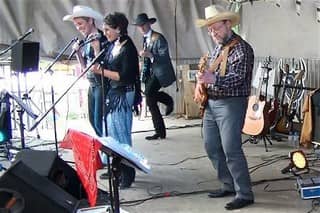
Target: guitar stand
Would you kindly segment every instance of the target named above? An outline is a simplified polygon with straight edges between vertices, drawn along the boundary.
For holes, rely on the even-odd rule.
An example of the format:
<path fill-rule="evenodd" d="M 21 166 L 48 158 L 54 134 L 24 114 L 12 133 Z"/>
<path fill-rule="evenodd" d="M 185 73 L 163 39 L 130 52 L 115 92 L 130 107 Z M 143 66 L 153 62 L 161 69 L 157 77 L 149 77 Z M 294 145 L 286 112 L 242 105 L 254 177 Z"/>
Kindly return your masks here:
<path fill-rule="evenodd" d="M 266 152 L 268 152 L 267 144 L 267 140 L 271 146 L 272 144 L 272 143 L 270 139 L 267 135 L 260 135 L 256 136 L 248 136 L 250 137 L 241 143 L 244 144 L 248 142 L 252 143 L 253 144 L 257 144 L 261 139 L 263 140 Z"/>

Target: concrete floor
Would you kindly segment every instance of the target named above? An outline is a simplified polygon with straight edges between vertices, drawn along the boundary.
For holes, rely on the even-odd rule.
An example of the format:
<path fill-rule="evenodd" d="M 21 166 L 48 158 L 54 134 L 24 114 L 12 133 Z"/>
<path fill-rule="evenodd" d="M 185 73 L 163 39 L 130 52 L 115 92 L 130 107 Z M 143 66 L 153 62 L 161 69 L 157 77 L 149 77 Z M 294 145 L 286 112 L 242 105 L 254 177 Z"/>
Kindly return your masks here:
<path fill-rule="evenodd" d="M 122 208 L 132 213 L 163 212 L 189 213 L 200 212 L 228 212 L 224 207 L 226 203 L 232 200 L 232 197 L 212 199 L 207 196 L 207 190 L 219 188 L 220 185 L 217 180 L 215 171 L 205 154 L 201 137 L 200 127 L 190 127 L 167 130 L 168 139 L 150 142 L 143 139 L 148 133 L 133 134 L 134 149 L 141 151 L 149 161 L 152 167 L 152 174 L 146 174 L 138 172 L 136 180 L 132 188 L 126 190 L 122 190 L 120 195 L 123 202 L 148 198 L 160 195 L 169 194 L 158 199 L 152 199 L 138 205 L 132 206 L 128 206 L 122 205 Z M 311 200 L 302 200 L 296 190 L 295 179 L 289 180 L 265 182 L 261 180 L 283 179 L 291 176 L 281 174 L 281 169 L 288 165 L 289 161 L 288 159 L 283 160 L 292 149 L 288 146 L 286 141 L 279 142 L 275 141 L 271 147 L 268 143 L 269 152 L 265 152 L 264 144 L 261 140 L 258 144 L 252 144 L 248 143 L 244 144 L 244 149 L 249 165 L 252 180 L 254 184 L 255 204 L 249 207 L 239 210 L 235 210 L 235 212 L 259 212 L 263 213 L 274 212 L 307 212 L 312 209 Z M 179 119 L 181 120 L 166 119 L 167 127 L 200 124 L 200 121 Z M 262 167 L 256 170 L 257 166 L 267 162 L 275 162 L 267 166 Z"/>
<path fill-rule="evenodd" d="M 144 155 L 148 160 L 152 168 L 150 174 L 146 174 L 141 171 L 137 171 L 136 180 L 130 189 L 120 190 L 121 208 L 131 213 L 165 213 L 169 212 L 184 213 L 228 212 L 224 207 L 227 202 L 231 201 L 232 197 L 209 199 L 206 191 L 220 187 L 216 177 L 216 173 L 206 155 L 203 146 L 200 128 L 201 120 L 186 120 L 182 118 L 167 117 L 165 121 L 168 129 L 166 140 L 146 141 L 144 136 L 153 135 L 151 119 L 147 117 L 139 120 L 135 118 L 133 128 L 133 148 Z M 270 213 L 274 212 L 289 213 L 318 212 L 317 206 L 312 207 L 312 200 L 302 200 L 297 192 L 295 178 L 281 180 L 292 176 L 281 174 L 281 170 L 288 165 L 289 160 L 285 158 L 292 149 L 288 145 L 286 141 L 273 141 L 273 145 L 268 145 L 269 152 L 265 151 L 264 145 L 261 140 L 258 144 L 246 143 L 244 149 L 251 173 L 251 177 L 254 184 L 255 204 L 239 210 L 234 210 L 234 212 Z M 66 129 L 70 127 L 79 130 L 88 132 L 88 123 L 84 121 L 79 121 L 66 125 L 57 125 L 64 128 L 58 131 L 61 138 Z M 65 160 L 69 160 L 72 153 L 68 150 L 60 149 L 60 153 Z M 108 181 L 98 180 L 98 185 L 102 189 L 108 190 Z M 97 176 L 105 171 L 99 170 Z M 10 165 L 2 160 L 3 165 Z M 49 132 L 46 136 L 51 137 Z M 44 146 L 43 149 L 49 148 Z"/>

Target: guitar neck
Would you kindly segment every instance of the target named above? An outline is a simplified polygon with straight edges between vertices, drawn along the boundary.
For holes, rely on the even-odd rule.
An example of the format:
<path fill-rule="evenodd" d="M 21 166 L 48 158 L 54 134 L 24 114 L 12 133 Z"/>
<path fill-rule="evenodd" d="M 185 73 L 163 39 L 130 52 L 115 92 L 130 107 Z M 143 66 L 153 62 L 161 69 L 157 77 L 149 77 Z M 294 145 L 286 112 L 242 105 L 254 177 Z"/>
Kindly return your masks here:
<path fill-rule="evenodd" d="M 304 70 L 299 70 L 301 71 L 297 74 L 296 75 L 294 79 L 295 81 L 294 86 L 289 102 L 287 112 L 289 115 L 292 107 L 292 105 L 296 97 L 297 92 L 298 88 L 297 89 L 298 83 L 301 80 L 304 73 Z"/>
<path fill-rule="evenodd" d="M 289 69 L 289 65 L 287 64 L 285 64 L 284 73 L 285 71 L 285 78 L 284 82 L 283 89 L 281 97 L 281 101 L 280 104 L 281 102 L 280 106 L 283 106 L 283 104 L 285 96 L 285 92 L 287 88 L 287 84 Z M 280 86 L 279 89 L 280 91 Z"/>

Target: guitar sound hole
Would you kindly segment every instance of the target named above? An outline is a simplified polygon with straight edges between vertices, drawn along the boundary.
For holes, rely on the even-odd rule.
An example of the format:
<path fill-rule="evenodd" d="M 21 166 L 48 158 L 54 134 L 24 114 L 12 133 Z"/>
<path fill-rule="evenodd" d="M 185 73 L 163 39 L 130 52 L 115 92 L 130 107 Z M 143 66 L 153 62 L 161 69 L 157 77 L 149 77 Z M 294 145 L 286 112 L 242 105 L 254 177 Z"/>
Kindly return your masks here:
<path fill-rule="evenodd" d="M 254 104 L 252 107 L 253 111 L 258 111 L 259 107 L 259 105 L 258 104 Z"/>

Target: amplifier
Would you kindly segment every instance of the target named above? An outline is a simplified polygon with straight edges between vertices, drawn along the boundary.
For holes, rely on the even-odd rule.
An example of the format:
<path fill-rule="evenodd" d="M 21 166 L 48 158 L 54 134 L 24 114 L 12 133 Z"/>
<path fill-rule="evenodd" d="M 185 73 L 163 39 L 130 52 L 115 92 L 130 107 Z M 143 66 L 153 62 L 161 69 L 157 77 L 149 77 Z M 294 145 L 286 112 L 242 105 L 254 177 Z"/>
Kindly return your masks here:
<path fill-rule="evenodd" d="M 297 178 L 297 188 L 300 195 L 302 199 L 308 199 L 319 198 L 320 196 L 320 177 L 302 178 L 298 177 L 300 178 Z"/>

